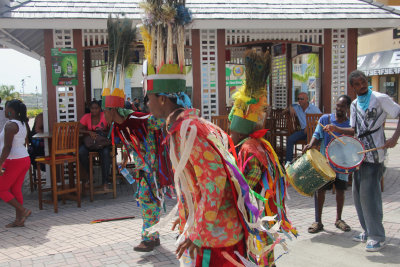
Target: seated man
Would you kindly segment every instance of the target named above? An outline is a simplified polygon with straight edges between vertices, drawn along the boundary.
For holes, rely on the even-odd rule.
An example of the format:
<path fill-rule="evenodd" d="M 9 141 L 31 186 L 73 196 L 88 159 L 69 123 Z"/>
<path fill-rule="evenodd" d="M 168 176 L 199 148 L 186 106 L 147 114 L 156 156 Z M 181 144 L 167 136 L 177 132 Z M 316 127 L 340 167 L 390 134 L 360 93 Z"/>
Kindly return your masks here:
<path fill-rule="evenodd" d="M 297 99 L 300 104 L 295 104 L 289 107 L 289 111 L 291 116 L 297 115 L 301 128 L 301 130 L 296 132 L 289 136 L 287 141 L 286 148 L 286 162 L 291 162 L 293 158 L 293 149 L 296 142 L 300 140 L 307 140 L 306 127 L 306 114 L 312 114 L 321 113 L 319 108 L 308 102 L 308 95 L 304 92 L 300 92 Z"/>

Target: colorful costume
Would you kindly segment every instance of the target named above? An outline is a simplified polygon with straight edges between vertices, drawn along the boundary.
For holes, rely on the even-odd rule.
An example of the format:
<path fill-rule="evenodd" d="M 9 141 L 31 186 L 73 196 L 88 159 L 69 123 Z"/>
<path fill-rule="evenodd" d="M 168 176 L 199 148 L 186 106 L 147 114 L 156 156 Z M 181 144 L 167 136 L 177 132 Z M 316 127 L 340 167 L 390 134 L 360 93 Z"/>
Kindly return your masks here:
<path fill-rule="evenodd" d="M 245 83 L 233 97 L 235 100 L 229 119 L 231 120 L 231 131 L 247 137 L 240 142 L 236 148 L 238 154 L 237 161 L 240 171 L 244 174 L 248 186 L 259 196 L 259 200 L 255 204 L 261 212 L 260 217 L 274 218 L 262 224 L 262 227 L 269 230 L 278 222 L 283 233 L 290 232 L 296 235 L 296 231 L 291 225 L 287 218 L 285 209 L 284 200 L 286 193 L 286 187 L 285 174 L 276 154 L 270 143 L 263 138 L 267 130 L 262 130 L 256 131 L 257 124 L 263 126 L 264 116 L 264 110 L 267 106 L 266 97 L 266 83 L 270 70 L 270 58 L 269 54 L 261 55 L 252 50 L 248 50 L 245 55 L 246 79 Z M 248 239 L 249 260 L 262 266 L 272 266 L 274 263 L 274 255 L 273 250 L 275 245 L 282 240 L 277 233 L 268 234 L 266 231 L 251 232 Z M 249 218 L 250 221 L 255 218 Z"/>
<path fill-rule="evenodd" d="M 170 149 L 170 157 L 174 172 L 175 189 L 177 190 L 181 233 L 178 243 L 188 239 L 203 251 L 201 255 L 197 255 L 196 266 L 236 266 L 240 260 L 246 262 L 247 255 L 246 250 L 260 254 L 255 248 L 249 234 L 256 236 L 261 232 L 267 232 L 263 224 L 263 220 L 272 221 L 274 218 L 261 218 L 262 211 L 258 209 L 257 198 L 262 201 L 268 201 L 251 190 L 245 180 L 228 148 L 229 140 L 228 136 L 216 126 L 198 117 L 196 109 L 174 110 L 167 119 L 167 127 L 169 131 L 167 138 Z M 183 0 L 172 1 L 148 0 L 141 5 L 145 12 L 145 16 L 141 30 L 145 51 L 146 61 L 143 70 L 145 76 L 144 87 L 148 94 L 167 96 L 173 104 L 175 100 L 177 105 L 186 108 L 191 104 L 186 94 L 184 56 L 184 25 L 190 21 L 190 13 L 185 7 Z M 277 223 L 267 231 L 274 236 L 278 235 L 278 230 L 284 230 L 290 228 L 284 223 L 282 227 Z M 173 40 L 176 40 L 177 56 L 177 61 L 174 65 Z M 180 112 L 173 125 L 169 125 L 169 117 Z M 248 122 L 240 119 L 240 109 L 236 121 Z M 257 122 L 259 117 L 254 117 L 252 121 Z M 283 207 L 279 215 L 283 217 Z M 280 237 L 274 244 L 281 242 Z M 278 197 L 284 191 L 278 191 Z M 280 176 L 273 176 L 278 181 Z M 257 71 L 257 67 L 252 71 Z"/>
<path fill-rule="evenodd" d="M 118 113 L 123 117 L 127 117 L 122 124 L 113 123 L 112 136 L 112 140 L 114 144 L 114 137 L 118 137 L 121 139 L 125 152 L 128 151 L 129 157 L 133 157 L 135 165 L 133 177 L 139 180 L 139 187 L 137 197 L 139 206 L 141 206 L 143 219 L 142 236 L 142 241 L 152 241 L 159 240 L 159 232 L 149 234 L 146 229 L 157 223 L 160 218 L 160 208 L 163 203 L 163 193 L 162 188 L 172 183 L 166 156 L 165 146 L 161 144 L 164 137 L 161 129 L 164 125 L 164 121 L 158 120 L 149 114 L 138 112 L 134 112 L 123 109 L 125 102 L 124 86 L 125 78 L 125 69 L 129 61 L 129 56 L 131 44 L 135 35 L 135 27 L 132 27 L 132 21 L 127 19 L 113 19 L 110 17 L 107 23 L 108 28 L 109 44 L 110 44 L 107 71 L 103 82 L 102 103 L 104 108 L 117 108 Z"/>
<path fill-rule="evenodd" d="M 170 169 L 166 155 L 165 146 L 161 144 L 164 137 L 161 129 L 165 123 L 161 120 L 159 120 L 150 115 L 138 112 L 134 112 L 121 124 L 114 124 L 114 135 L 119 137 L 124 145 L 125 149 L 129 151 L 132 156 L 135 163 L 135 169 L 134 177 L 139 177 L 139 187 L 137 193 L 138 202 L 142 210 L 143 223 L 142 230 L 142 241 L 155 240 L 159 238 L 159 232 L 149 233 L 145 230 L 158 222 L 160 218 L 160 210 L 163 200 L 163 192 L 161 189 L 168 185 L 172 184 Z"/>
<path fill-rule="evenodd" d="M 202 250 L 202 256 L 197 255 L 196 266 L 215 266 L 228 262 L 227 257 L 219 257 L 227 254 L 239 262 L 239 258 L 233 253 L 237 251 L 243 256 L 245 248 L 244 237 L 245 233 L 239 212 L 236 206 L 236 200 L 235 191 L 229 178 L 231 175 L 225 158 L 229 154 L 225 148 L 227 143 L 227 136 L 220 129 L 198 117 L 198 110 L 188 109 L 181 113 L 178 120 L 171 126 L 168 138 L 170 146 L 170 156 L 174 171 L 175 186 L 179 197 L 179 213 L 182 234 L 181 239 L 188 238 Z M 229 264 L 224 266 L 234 266 Z"/>

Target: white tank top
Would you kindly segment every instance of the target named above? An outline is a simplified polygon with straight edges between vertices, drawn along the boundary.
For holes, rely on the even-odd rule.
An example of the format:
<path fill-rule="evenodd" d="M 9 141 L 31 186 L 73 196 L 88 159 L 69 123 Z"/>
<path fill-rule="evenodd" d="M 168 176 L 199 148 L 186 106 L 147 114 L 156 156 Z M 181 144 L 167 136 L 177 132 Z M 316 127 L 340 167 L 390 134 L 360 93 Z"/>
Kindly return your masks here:
<path fill-rule="evenodd" d="M 19 128 L 18 132 L 15 135 L 13 140 L 12 147 L 10 153 L 7 158 L 8 159 L 16 159 L 23 158 L 29 156 L 29 155 L 25 146 L 25 142 L 27 134 L 26 126 L 19 121 L 17 120 L 11 120 L 7 123 L 13 122 L 17 124 Z M 0 152 L 1 154 L 4 146 L 4 127 L 1 131 L 0 136 Z"/>

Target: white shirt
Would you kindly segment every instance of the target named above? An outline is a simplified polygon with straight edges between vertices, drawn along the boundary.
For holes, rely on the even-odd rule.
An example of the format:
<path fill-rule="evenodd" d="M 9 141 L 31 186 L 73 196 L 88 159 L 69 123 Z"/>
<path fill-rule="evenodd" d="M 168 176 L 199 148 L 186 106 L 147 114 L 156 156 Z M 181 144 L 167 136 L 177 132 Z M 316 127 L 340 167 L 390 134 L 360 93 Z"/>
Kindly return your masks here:
<path fill-rule="evenodd" d="M 5 110 L 3 109 L 4 110 L 0 110 L 0 133 L 3 130 L 4 126 L 8 120 L 5 116 Z"/>
<path fill-rule="evenodd" d="M 352 102 L 351 109 L 350 126 L 356 129 L 356 137 L 368 131 L 372 131 L 379 129 L 375 132 L 364 137 L 359 138 L 364 145 L 366 150 L 383 146 L 386 141 L 383 124 L 385 123 L 387 115 L 389 115 L 393 118 L 397 118 L 400 113 L 400 105 L 394 102 L 392 98 L 385 94 L 374 91 L 372 92 L 368 108 L 366 111 L 362 110 L 357 104 L 357 99 Z M 380 149 L 378 150 L 366 153 L 366 162 L 375 163 L 381 163 L 385 160 L 386 150 Z"/>
<path fill-rule="evenodd" d="M 27 130 L 25 124 L 22 124 L 20 121 L 16 120 L 11 120 L 7 123 L 13 122 L 17 124 L 19 128 L 18 132 L 14 135 L 12 146 L 10 153 L 7 158 L 8 159 L 16 159 L 23 158 L 29 156 L 25 144 L 25 142 L 27 134 Z M 0 134 L 0 152 L 1 154 L 4 146 L 4 137 L 5 139 L 4 132 L 4 128 L 3 128 Z"/>

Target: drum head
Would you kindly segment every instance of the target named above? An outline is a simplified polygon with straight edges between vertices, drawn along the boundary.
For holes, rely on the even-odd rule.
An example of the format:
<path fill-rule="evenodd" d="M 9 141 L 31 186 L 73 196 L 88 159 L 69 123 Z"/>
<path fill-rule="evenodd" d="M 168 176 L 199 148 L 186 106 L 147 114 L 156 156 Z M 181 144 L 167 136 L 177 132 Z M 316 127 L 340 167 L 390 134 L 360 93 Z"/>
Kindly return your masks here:
<path fill-rule="evenodd" d="M 350 169 L 356 167 L 361 164 L 364 159 L 365 154 L 360 154 L 356 153 L 364 150 L 363 146 L 359 140 L 354 138 L 350 136 L 342 136 L 338 137 L 346 144 L 344 146 L 339 140 L 333 139 L 329 144 L 326 150 L 326 155 L 329 160 L 334 166 L 339 167 L 346 169 Z"/>
<path fill-rule="evenodd" d="M 336 173 L 335 172 L 327 162 L 326 158 L 318 151 L 315 149 L 310 149 L 306 152 L 307 156 L 310 160 L 314 168 L 323 176 L 329 180 L 331 180 L 335 179 L 336 175 Z"/>

